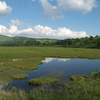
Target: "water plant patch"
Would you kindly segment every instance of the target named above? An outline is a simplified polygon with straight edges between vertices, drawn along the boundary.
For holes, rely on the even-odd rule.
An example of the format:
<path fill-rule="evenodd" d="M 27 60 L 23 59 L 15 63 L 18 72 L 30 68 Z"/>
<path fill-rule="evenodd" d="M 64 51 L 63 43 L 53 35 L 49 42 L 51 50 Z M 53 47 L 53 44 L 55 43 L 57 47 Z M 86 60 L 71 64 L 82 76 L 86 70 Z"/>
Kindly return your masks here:
<path fill-rule="evenodd" d="M 47 84 L 56 83 L 58 80 L 55 78 L 51 78 L 47 77 L 45 78 L 38 78 L 32 79 L 28 81 L 29 84 L 34 86 L 35 85 L 40 85 Z"/>
<path fill-rule="evenodd" d="M 91 72 L 91 76 L 96 78 L 100 78 L 100 70 L 96 72 Z"/>
<path fill-rule="evenodd" d="M 25 79 L 29 76 L 26 74 L 14 74 L 16 75 L 11 75 L 12 79 Z"/>
<path fill-rule="evenodd" d="M 70 79 L 73 81 L 79 81 L 86 82 L 90 81 L 90 77 L 85 75 L 73 75 L 69 77 L 71 78 Z"/>

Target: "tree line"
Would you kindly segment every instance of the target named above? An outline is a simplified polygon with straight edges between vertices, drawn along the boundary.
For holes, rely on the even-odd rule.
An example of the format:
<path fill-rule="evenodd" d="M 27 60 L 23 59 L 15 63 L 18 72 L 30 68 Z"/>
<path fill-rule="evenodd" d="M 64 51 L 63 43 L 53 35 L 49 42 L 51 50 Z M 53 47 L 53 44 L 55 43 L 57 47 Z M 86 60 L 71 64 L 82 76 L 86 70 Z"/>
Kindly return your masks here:
<path fill-rule="evenodd" d="M 96 35 L 98 36 L 93 37 L 93 36 L 82 38 L 71 38 L 73 39 L 70 38 L 62 40 L 57 40 L 53 41 L 53 42 L 48 40 L 44 42 L 40 42 L 43 40 L 40 41 L 37 41 L 37 39 L 30 39 L 26 41 L 20 41 L 16 42 L 8 43 L 7 42 L 0 45 L 1 46 L 56 46 L 65 47 L 80 48 L 99 48 L 100 50 L 100 36 Z"/>

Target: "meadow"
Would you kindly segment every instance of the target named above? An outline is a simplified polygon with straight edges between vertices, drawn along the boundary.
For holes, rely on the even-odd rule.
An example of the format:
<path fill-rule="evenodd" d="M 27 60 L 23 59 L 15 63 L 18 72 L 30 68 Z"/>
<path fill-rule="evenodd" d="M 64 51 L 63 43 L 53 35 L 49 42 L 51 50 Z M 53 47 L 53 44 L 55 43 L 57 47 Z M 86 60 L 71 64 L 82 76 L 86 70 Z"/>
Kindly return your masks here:
<path fill-rule="evenodd" d="M 39 64 L 42 64 L 42 60 L 46 58 L 44 57 L 66 58 L 81 58 L 96 59 L 100 59 L 100 49 L 91 49 L 77 48 L 73 48 L 55 47 L 0 47 L 0 84 L 5 84 L 13 79 L 12 75 L 13 76 L 17 74 L 23 74 L 24 72 L 33 70 L 37 69 Z M 12 89 L 16 92 L 8 91 L 10 92 L 4 91 L 0 91 L 0 99 L 3 100 L 14 100 L 12 99 L 19 100 L 55 100 L 53 99 L 57 100 L 59 99 L 57 98 L 62 98 L 58 100 L 79 100 L 79 99 L 84 100 L 99 100 L 100 86 L 100 81 L 98 78 L 96 82 L 96 80 L 92 80 L 91 82 L 87 83 L 76 83 L 72 82 L 72 84 L 65 84 L 65 83 L 58 88 L 58 90 L 53 91 L 53 90 L 48 91 L 43 88 L 42 89 L 44 90 L 26 91 L 20 90 L 19 93 L 17 89 Z M 60 89 L 63 85 L 64 88 L 64 91 L 62 91 L 63 89 Z M 66 93 L 69 96 L 67 97 L 66 98 Z M 77 86 L 79 88 L 74 88 Z M 83 95 L 83 96 L 80 95 L 84 94 Z M 59 93 L 59 97 L 58 95 Z M 32 95 L 33 94 L 35 95 Z"/>
<path fill-rule="evenodd" d="M 55 57 L 70 58 L 88 58 L 92 59 L 93 57 L 93 59 L 100 58 L 100 49 L 93 49 L 77 48 L 72 48 L 56 47 L 0 47 L 0 60 L 8 60 L 20 58 L 25 59 L 37 57 Z"/>

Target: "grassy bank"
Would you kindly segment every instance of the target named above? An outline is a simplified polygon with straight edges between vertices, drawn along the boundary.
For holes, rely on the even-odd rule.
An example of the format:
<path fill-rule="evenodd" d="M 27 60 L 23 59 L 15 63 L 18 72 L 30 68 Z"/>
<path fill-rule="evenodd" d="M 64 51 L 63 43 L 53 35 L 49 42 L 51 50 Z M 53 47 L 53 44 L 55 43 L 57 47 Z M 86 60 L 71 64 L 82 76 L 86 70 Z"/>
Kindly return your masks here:
<path fill-rule="evenodd" d="M 19 92 L 16 88 L 12 88 L 12 90 L 8 91 L 0 91 L 0 100 L 100 100 L 100 79 L 99 81 L 95 80 L 93 80 L 87 83 L 79 82 L 72 82 L 68 84 L 64 83 L 63 84 L 59 84 L 59 85 L 56 90 L 48 89 L 48 86 L 44 86 L 39 89 L 35 90 L 30 90 L 32 91 L 26 90 L 19 90 Z"/>

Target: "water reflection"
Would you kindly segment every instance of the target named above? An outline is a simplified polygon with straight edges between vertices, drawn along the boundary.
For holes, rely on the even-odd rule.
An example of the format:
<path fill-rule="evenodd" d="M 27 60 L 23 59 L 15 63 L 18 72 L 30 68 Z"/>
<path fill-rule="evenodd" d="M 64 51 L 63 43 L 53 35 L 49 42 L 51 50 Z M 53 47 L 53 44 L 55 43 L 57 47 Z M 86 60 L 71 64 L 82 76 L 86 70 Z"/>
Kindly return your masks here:
<path fill-rule="evenodd" d="M 46 59 L 41 61 L 44 63 L 48 63 L 54 60 L 58 60 L 60 62 L 65 62 L 71 59 L 65 58 L 44 58 Z"/>

